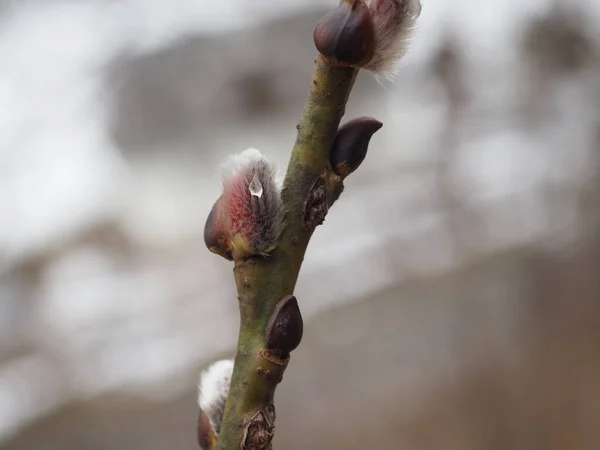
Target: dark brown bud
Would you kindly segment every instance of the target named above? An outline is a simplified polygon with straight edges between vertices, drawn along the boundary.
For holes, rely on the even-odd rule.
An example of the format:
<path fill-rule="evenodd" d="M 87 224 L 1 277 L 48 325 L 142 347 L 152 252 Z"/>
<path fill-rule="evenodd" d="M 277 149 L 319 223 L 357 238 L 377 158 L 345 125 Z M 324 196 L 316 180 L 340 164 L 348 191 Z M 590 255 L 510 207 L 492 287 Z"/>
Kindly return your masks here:
<path fill-rule="evenodd" d="M 197 426 L 197 435 L 198 443 L 201 449 L 206 450 L 213 450 L 216 446 L 217 437 L 208 417 L 205 412 L 201 409 L 199 409 L 199 414 Z"/>
<path fill-rule="evenodd" d="M 278 303 L 268 322 L 266 333 L 266 348 L 277 357 L 285 360 L 289 355 L 300 343 L 303 333 L 303 321 L 296 297 L 288 295 Z"/>
<path fill-rule="evenodd" d="M 339 5 L 324 16 L 319 22 L 315 28 L 313 37 L 317 50 L 332 62 L 348 66 L 364 64 L 373 57 L 375 46 L 375 34 L 373 22 L 370 11 L 364 0 L 343 0 Z"/>
<path fill-rule="evenodd" d="M 229 260 L 233 259 L 229 248 L 226 228 L 223 216 L 220 210 L 222 206 L 222 197 L 220 197 L 213 206 L 206 221 L 204 231 L 204 240 L 205 244 L 210 251 L 224 257 Z"/>
<path fill-rule="evenodd" d="M 358 168 L 365 158 L 370 140 L 373 134 L 381 128 L 383 124 L 379 121 L 373 118 L 367 117 L 362 117 L 349 121 L 338 129 L 330 154 L 330 161 L 334 172 L 343 178 L 347 176 Z"/>

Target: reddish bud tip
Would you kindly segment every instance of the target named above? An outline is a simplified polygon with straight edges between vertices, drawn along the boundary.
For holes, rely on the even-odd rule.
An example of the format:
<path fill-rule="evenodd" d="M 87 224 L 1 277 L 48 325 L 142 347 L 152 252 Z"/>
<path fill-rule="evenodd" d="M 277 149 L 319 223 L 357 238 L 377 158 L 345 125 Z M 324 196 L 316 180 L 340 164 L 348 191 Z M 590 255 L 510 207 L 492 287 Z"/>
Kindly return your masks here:
<path fill-rule="evenodd" d="M 374 26 L 369 9 L 363 0 L 344 0 L 343 2 L 324 16 L 319 22 L 315 28 L 313 37 L 317 50 L 332 62 L 349 66 L 363 64 L 370 60 L 374 54 L 375 42 L 375 35 Z"/>
<path fill-rule="evenodd" d="M 381 128 L 383 124 L 379 121 L 373 118 L 367 117 L 362 117 L 349 121 L 338 129 L 330 154 L 330 161 L 334 172 L 343 178 L 347 176 L 358 168 L 365 158 L 370 140 L 373 134 Z"/>
<path fill-rule="evenodd" d="M 229 240 L 227 230 L 226 221 L 222 209 L 223 205 L 221 196 L 213 206 L 206 221 L 204 231 L 204 240 L 205 244 L 210 251 L 223 257 L 229 260 L 232 260 L 232 256 L 229 247 Z"/>

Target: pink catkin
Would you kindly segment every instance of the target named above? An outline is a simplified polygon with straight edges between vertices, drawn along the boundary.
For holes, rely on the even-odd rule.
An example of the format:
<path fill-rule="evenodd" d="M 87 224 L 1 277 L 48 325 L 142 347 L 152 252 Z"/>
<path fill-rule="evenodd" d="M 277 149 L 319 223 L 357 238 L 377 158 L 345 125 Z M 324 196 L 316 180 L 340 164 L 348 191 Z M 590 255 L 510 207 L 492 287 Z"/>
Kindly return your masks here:
<path fill-rule="evenodd" d="M 283 208 L 280 195 L 280 190 L 275 178 L 276 173 L 275 168 L 256 150 L 250 149 L 232 158 L 229 163 L 232 174 L 224 180 L 223 196 L 226 207 L 228 231 L 230 238 L 240 235 L 250 247 L 254 254 L 266 254 L 277 244 L 283 225 Z M 250 191 L 250 185 L 255 177 L 262 188 L 261 196 L 253 195 Z"/>
<path fill-rule="evenodd" d="M 248 180 L 244 173 L 240 172 L 233 176 L 224 187 L 224 195 L 227 207 L 229 218 L 230 235 L 233 236 L 237 234 L 244 236 L 252 236 L 256 234 L 259 226 L 256 216 L 251 208 L 252 198 L 249 189 L 250 180 Z"/>

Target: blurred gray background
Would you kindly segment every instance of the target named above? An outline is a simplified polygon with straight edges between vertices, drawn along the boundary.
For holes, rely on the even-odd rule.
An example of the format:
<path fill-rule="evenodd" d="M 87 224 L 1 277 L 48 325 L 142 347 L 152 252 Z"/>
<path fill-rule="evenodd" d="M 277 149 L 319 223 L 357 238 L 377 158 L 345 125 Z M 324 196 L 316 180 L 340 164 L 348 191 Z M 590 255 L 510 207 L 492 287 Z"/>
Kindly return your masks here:
<path fill-rule="evenodd" d="M 360 74 L 345 119 L 371 114 L 385 124 L 372 140 L 369 155 L 311 242 L 296 290 L 307 328 L 277 393 L 276 448 L 466 450 L 485 449 L 562 450 L 597 449 L 600 438 L 600 5 L 597 1 L 505 0 L 425 0 L 419 27 L 396 82 L 379 84 L 367 74 Z M 234 354 L 238 320 L 231 264 L 206 251 L 202 239 L 203 223 L 220 189 L 219 163 L 229 154 L 254 146 L 285 168 L 309 86 L 314 55 L 312 31 L 320 16 L 337 2 L 325 0 L 1 0 L 0 7 L 0 446 L 4 450 L 195 449 L 195 386 L 199 370 L 215 359 Z"/>

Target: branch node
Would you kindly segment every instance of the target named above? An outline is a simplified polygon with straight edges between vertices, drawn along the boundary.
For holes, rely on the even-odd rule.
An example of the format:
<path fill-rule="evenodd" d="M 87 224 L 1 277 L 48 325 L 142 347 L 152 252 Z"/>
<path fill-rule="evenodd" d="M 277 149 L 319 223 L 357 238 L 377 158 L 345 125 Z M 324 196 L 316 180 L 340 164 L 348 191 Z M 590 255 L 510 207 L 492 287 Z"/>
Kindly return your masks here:
<path fill-rule="evenodd" d="M 269 403 L 265 408 L 260 410 L 253 415 L 243 426 L 241 446 L 242 450 L 272 450 L 272 441 L 274 433 L 275 411 L 273 403 Z"/>
<path fill-rule="evenodd" d="M 344 191 L 344 187 L 343 178 L 332 171 L 330 171 L 328 179 L 329 191 L 330 191 L 329 200 L 329 209 L 336 202 Z"/>
<path fill-rule="evenodd" d="M 272 353 L 267 349 L 261 349 L 259 353 L 261 357 L 262 357 L 268 361 L 276 365 L 286 367 L 289 361 L 289 356 L 286 358 L 280 358 L 275 355 Z"/>
<path fill-rule="evenodd" d="M 323 175 L 320 175 L 316 180 L 310 190 L 304 206 L 302 225 L 305 231 L 309 231 L 313 230 L 324 222 L 326 216 L 329 208 L 328 189 L 327 183 Z"/>

